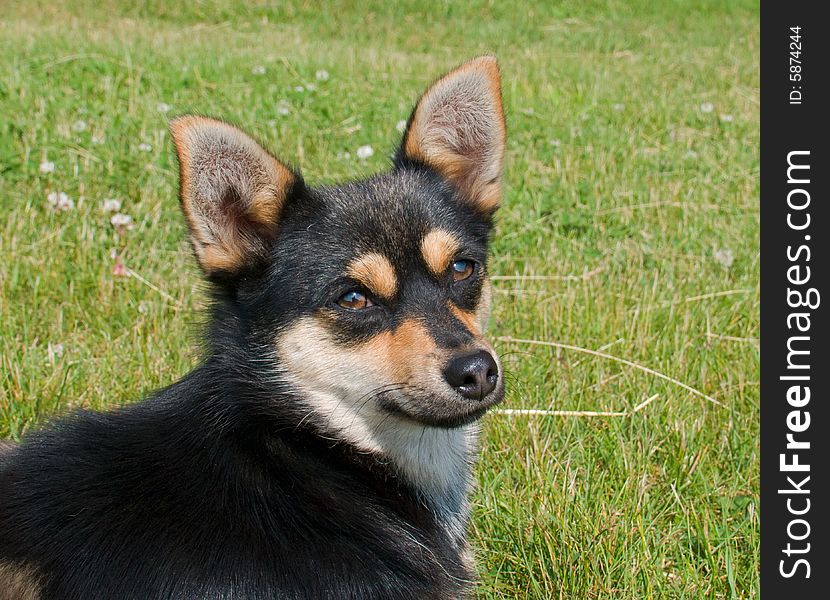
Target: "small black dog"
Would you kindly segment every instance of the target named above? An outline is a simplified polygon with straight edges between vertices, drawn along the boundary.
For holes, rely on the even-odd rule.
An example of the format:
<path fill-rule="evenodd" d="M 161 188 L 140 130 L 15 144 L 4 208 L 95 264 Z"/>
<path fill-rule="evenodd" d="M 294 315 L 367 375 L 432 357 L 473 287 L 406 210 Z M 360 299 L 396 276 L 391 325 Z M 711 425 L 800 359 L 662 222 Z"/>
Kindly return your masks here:
<path fill-rule="evenodd" d="M 494 350 L 482 337 L 491 302 L 486 267 L 491 220 L 500 198 L 505 132 L 497 62 L 484 56 L 462 65 L 433 84 L 415 106 L 391 171 L 359 182 L 314 189 L 245 134 L 223 122 L 187 115 L 170 125 L 180 164 L 180 197 L 196 257 L 210 283 L 214 298 L 206 359 L 186 377 L 144 401 L 109 413 L 79 412 L 0 450 L 0 599 L 457 599 L 470 595 L 475 572 L 466 539 L 471 463 L 476 453 L 477 419 L 503 398 L 503 375 Z"/>

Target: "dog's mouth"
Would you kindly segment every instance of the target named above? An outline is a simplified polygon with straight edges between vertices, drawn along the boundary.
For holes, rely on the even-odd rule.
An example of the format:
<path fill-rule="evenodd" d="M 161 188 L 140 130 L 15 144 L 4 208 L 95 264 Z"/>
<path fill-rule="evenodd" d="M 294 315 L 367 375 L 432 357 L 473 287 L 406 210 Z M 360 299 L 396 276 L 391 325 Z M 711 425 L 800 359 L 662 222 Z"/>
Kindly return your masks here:
<path fill-rule="evenodd" d="M 415 391 L 401 390 L 382 393 L 377 398 L 378 406 L 384 411 L 398 417 L 424 425 L 442 428 L 456 428 L 475 422 L 485 415 L 490 409 L 500 403 L 504 397 L 504 386 L 500 381 L 495 389 L 479 400 L 472 400 L 456 393 L 432 393 L 418 387 Z"/>

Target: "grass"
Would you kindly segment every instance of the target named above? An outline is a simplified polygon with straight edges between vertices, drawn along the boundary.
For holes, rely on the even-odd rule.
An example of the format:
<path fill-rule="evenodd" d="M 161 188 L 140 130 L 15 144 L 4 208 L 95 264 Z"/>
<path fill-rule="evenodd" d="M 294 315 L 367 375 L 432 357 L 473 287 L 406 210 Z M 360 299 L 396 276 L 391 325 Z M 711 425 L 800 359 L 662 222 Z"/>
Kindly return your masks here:
<path fill-rule="evenodd" d="M 619 417 L 493 414 L 487 418 L 472 528 L 484 598 L 747 598 L 759 596 L 759 425 L 758 6 L 754 1 L 510 3 L 334 2 L 323 12 L 304 3 L 239 5 L 228 0 L 189 3 L 90 1 L 67 3 L 0 0 L 0 437 L 17 438 L 58 411 L 79 406 L 104 408 L 130 402 L 184 374 L 198 359 L 199 308 L 206 302 L 175 200 L 177 174 L 165 123 L 172 114 L 195 112 L 220 116 L 251 130 L 281 156 L 299 165 L 312 183 L 363 175 L 384 167 L 398 137 L 395 126 L 430 79 L 469 56 L 492 51 L 501 58 L 509 126 L 506 196 L 494 242 L 492 271 L 500 275 L 491 329 L 510 373 L 506 408 L 625 413 L 657 394 L 644 409 Z M 108 197 L 118 198 L 136 226 L 119 236 L 99 206 Z M 666 375 L 724 404 L 724 408 L 643 369 L 578 349 L 595 350 Z M 50 191 L 65 191 L 74 201 L 73 211 L 53 211 L 46 201 Z M 138 277 L 114 277 L 114 251 Z M 360 161 L 354 151 L 369 143 L 376 152 Z M 556 342 L 571 347 L 518 343 L 512 339 Z M 43 161 L 55 162 L 54 173 L 39 172 Z"/>

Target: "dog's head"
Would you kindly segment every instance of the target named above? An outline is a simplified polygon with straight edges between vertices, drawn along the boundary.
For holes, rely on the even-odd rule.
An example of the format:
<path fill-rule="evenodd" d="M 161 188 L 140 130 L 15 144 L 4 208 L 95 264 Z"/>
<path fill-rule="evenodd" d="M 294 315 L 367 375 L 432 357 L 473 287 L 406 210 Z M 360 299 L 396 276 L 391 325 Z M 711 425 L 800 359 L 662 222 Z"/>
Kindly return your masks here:
<path fill-rule="evenodd" d="M 448 429 L 472 422 L 503 398 L 503 370 L 493 349 L 483 336 L 489 313 L 491 296 L 487 270 L 487 248 L 493 215 L 500 202 L 505 131 L 496 59 L 484 56 L 462 65 L 433 84 L 418 101 L 390 171 L 369 179 L 338 186 L 309 188 L 296 172 L 272 156 L 250 137 L 229 125 L 206 118 L 185 116 L 170 125 L 180 163 L 181 200 L 195 254 L 205 274 L 225 295 L 238 334 L 255 357 L 255 372 L 304 400 L 322 425 L 371 446 L 372 428 L 386 419 Z"/>

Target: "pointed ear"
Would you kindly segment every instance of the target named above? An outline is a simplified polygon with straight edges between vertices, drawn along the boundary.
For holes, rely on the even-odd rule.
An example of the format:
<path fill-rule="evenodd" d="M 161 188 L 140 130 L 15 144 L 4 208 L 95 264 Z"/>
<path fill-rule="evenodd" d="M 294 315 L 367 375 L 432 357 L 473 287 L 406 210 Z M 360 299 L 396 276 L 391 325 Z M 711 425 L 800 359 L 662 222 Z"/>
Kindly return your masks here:
<path fill-rule="evenodd" d="M 411 116 L 398 155 L 399 162 L 407 159 L 422 163 L 436 170 L 456 187 L 463 199 L 484 214 L 492 214 L 500 203 L 506 130 L 501 96 L 499 68 L 496 59 L 490 56 L 483 56 L 467 62 L 435 82 L 420 98 Z"/>
<path fill-rule="evenodd" d="M 180 165 L 180 196 L 182 208 L 189 227 L 191 240 L 198 262 L 208 277 L 226 277 L 239 274 L 261 263 L 275 238 L 283 205 L 299 180 L 298 176 L 272 156 L 246 134 L 226 123 L 198 116 L 184 116 L 171 121 L 170 128 Z"/>

